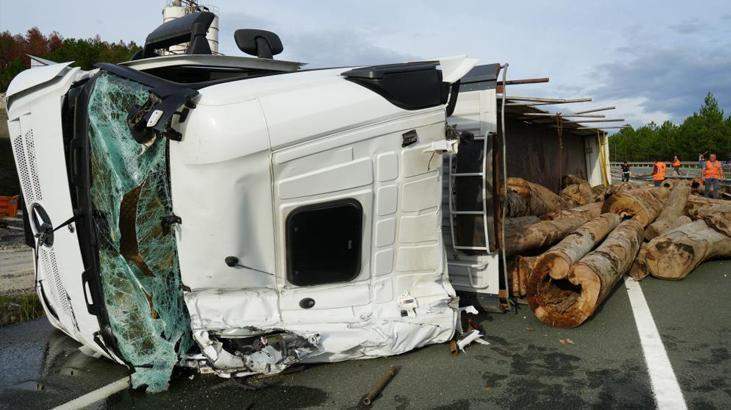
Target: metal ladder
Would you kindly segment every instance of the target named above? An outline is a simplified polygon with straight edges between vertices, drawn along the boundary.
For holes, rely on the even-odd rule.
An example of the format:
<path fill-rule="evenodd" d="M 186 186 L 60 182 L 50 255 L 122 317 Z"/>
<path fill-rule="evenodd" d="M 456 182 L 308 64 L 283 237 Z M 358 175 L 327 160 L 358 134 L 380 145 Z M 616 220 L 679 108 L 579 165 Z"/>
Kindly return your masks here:
<path fill-rule="evenodd" d="M 487 161 L 487 146 L 489 133 L 481 137 L 474 137 L 474 141 L 483 141 L 482 148 L 482 165 L 479 172 L 456 173 L 456 165 L 454 161 L 455 155 L 449 156 L 449 179 L 448 183 L 449 191 L 449 214 L 450 230 L 453 250 L 468 250 L 489 252 L 488 237 L 487 215 L 486 190 L 486 177 L 485 173 Z M 459 210 L 455 209 L 455 198 L 456 194 L 455 187 L 455 179 L 461 177 L 481 177 L 482 201 L 482 210 Z M 483 222 L 483 232 L 485 240 L 484 246 L 457 245 L 456 241 L 455 229 L 456 223 L 456 215 L 481 215 Z"/>

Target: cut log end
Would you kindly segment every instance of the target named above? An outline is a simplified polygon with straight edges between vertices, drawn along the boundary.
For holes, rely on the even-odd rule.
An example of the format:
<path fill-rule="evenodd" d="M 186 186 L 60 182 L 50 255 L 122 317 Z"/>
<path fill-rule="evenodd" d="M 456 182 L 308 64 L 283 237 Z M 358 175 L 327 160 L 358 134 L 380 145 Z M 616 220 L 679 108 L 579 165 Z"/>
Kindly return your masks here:
<path fill-rule="evenodd" d="M 591 316 L 597 303 L 601 285 L 599 278 L 591 269 L 577 264 L 569 277 L 557 280 L 552 278 L 548 275 L 543 276 L 533 294 L 529 293 L 528 301 L 536 316 L 542 322 L 554 327 L 572 328 L 580 325 Z"/>

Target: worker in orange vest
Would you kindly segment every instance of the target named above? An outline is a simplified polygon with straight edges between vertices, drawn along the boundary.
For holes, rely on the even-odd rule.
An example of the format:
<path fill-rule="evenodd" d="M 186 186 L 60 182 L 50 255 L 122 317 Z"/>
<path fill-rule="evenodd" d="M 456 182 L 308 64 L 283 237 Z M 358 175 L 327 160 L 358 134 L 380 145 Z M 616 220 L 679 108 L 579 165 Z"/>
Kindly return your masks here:
<path fill-rule="evenodd" d="M 677 156 L 677 154 L 674 158 L 672 165 L 673 168 L 676 175 L 679 176 L 680 176 L 680 172 L 681 162 Z"/>
<path fill-rule="evenodd" d="M 665 180 L 666 166 L 665 162 L 659 160 L 655 162 L 653 169 L 652 176 L 655 186 L 657 187 L 661 186 L 662 182 Z"/>
<path fill-rule="evenodd" d="M 708 161 L 706 161 L 703 174 L 705 189 L 705 196 L 708 197 L 718 198 L 718 192 L 719 180 L 724 178 L 723 168 L 721 162 L 717 161 L 717 157 L 716 154 L 711 154 Z"/>

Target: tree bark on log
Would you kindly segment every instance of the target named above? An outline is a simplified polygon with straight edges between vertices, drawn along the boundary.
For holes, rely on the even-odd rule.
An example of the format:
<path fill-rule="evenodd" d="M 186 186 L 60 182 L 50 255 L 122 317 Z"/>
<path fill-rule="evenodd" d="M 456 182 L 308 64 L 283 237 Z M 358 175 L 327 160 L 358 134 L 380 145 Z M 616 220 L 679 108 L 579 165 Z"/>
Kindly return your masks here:
<path fill-rule="evenodd" d="M 538 184 L 532 183 L 520 178 L 514 178 L 512 177 L 507 179 L 507 189 L 508 193 L 507 204 L 507 217 L 515 217 L 531 215 L 540 215 L 569 207 L 567 203 L 556 194 L 548 189 Z"/>
<path fill-rule="evenodd" d="M 607 213 L 594 218 L 566 236 L 556 245 L 538 257 L 533 270 L 537 278 L 543 278 L 548 274 L 553 280 L 565 279 L 569 273 L 571 266 L 589 252 L 611 232 L 620 223 L 621 219 L 619 215 L 611 213 Z"/>
<path fill-rule="evenodd" d="M 698 217 L 706 222 L 711 227 L 719 232 L 731 237 L 731 202 L 730 204 L 716 205 L 701 208 L 698 213 Z"/>
<path fill-rule="evenodd" d="M 530 276 L 537 258 L 530 256 L 519 256 L 515 258 L 513 267 L 511 270 L 511 292 L 514 297 L 524 298 L 527 294 L 527 281 Z"/>
<path fill-rule="evenodd" d="M 506 251 L 508 255 L 520 254 L 529 251 L 534 251 L 552 245 L 589 220 L 590 218 L 585 215 L 577 215 L 577 216 L 558 218 L 553 220 L 543 221 L 530 225 L 521 230 L 517 231 L 506 232 Z"/>
<path fill-rule="evenodd" d="M 589 183 L 586 179 L 576 175 L 571 174 L 567 174 L 562 177 L 561 184 L 561 188 L 565 188 L 571 185 L 585 183 Z"/>
<path fill-rule="evenodd" d="M 570 217 L 584 217 L 588 220 L 598 217 L 600 214 L 604 203 L 596 202 L 581 206 L 569 209 L 561 210 L 542 215 L 540 218 L 543 220 L 551 220 Z"/>
<path fill-rule="evenodd" d="M 661 211 L 668 196 L 668 190 L 665 188 L 644 188 L 616 193 L 612 195 L 604 202 L 603 213 L 609 212 L 618 214 L 623 217 L 630 217 L 640 222 L 644 227 L 653 221 Z"/>
<path fill-rule="evenodd" d="M 628 274 L 631 277 L 635 280 L 639 281 L 643 279 L 649 275 L 649 272 L 645 263 L 648 243 L 644 243 L 641 247 L 635 260 L 632 265 Z"/>
<path fill-rule="evenodd" d="M 711 206 L 718 205 L 724 206 L 729 204 L 729 201 L 720 199 L 716 199 L 708 198 L 696 195 L 689 195 L 686 205 L 685 210 L 685 214 L 694 220 L 699 219 L 698 213 L 702 208 Z"/>
<path fill-rule="evenodd" d="M 517 217 L 513 218 L 506 218 L 504 224 L 504 230 L 509 231 L 513 230 L 513 231 L 522 229 L 530 225 L 541 221 L 540 217 L 530 215 L 530 216 Z"/>
<path fill-rule="evenodd" d="M 528 293 L 528 303 L 538 319 L 551 326 L 569 328 L 580 325 L 593 315 L 596 310 L 607 297 L 618 281 L 630 267 L 636 256 L 642 242 L 644 226 L 639 220 L 631 219 L 622 222 L 609 234 L 604 242 L 595 250 L 589 253 L 573 265 L 566 279 L 555 280 L 548 276 L 540 277 L 534 273 L 529 280 Z"/>
<path fill-rule="evenodd" d="M 593 202 L 602 202 L 606 199 L 608 190 L 610 188 L 603 185 L 598 185 L 591 188 L 592 192 Z"/>
<path fill-rule="evenodd" d="M 594 195 L 590 186 L 585 180 L 584 182 L 569 185 L 562 189 L 559 195 L 565 202 L 573 205 L 574 206 L 582 206 L 594 202 Z"/>
<path fill-rule="evenodd" d="M 690 191 L 690 186 L 684 183 L 682 184 L 676 184 L 670 193 L 668 198 L 657 219 L 648 226 L 645 231 L 645 240 L 649 241 L 668 230 L 685 224 L 690 222 L 689 218 L 683 215 Z"/>
<path fill-rule="evenodd" d="M 619 183 L 610 185 L 606 192 L 607 197 L 614 194 L 621 192 L 629 191 L 637 189 L 647 188 L 649 186 L 645 183 L 633 182 L 623 182 Z"/>
<path fill-rule="evenodd" d="M 698 220 L 668 231 L 651 241 L 645 246 L 646 250 L 636 262 L 643 266 L 649 274 L 656 278 L 674 280 L 679 280 L 684 278 L 694 269 L 704 261 L 718 257 L 731 257 L 731 238 L 708 225 L 705 220 Z"/>

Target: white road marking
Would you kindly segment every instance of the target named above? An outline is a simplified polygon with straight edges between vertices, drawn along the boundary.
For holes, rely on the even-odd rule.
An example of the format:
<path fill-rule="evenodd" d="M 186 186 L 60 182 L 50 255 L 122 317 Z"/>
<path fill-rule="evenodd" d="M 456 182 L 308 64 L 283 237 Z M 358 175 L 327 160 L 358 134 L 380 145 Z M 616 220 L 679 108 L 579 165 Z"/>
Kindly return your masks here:
<path fill-rule="evenodd" d="M 642 347 L 656 402 L 657 408 L 661 410 L 670 409 L 687 409 L 683 395 L 673 370 L 666 351 L 639 283 L 633 279 L 626 278 L 625 283 Z"/>
<path fill-rule="evenodd" d="M 127 389 L 130 385 L 130 377 L 125 377 L 100 388 L 77 398 L 54 408 L 54 410 L 59 410 L 78 409 L 87 407 L 112 395 L 120 391 Z"/>

